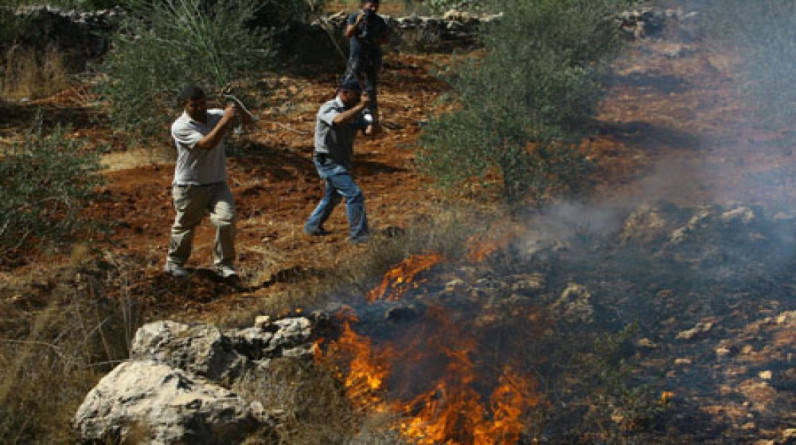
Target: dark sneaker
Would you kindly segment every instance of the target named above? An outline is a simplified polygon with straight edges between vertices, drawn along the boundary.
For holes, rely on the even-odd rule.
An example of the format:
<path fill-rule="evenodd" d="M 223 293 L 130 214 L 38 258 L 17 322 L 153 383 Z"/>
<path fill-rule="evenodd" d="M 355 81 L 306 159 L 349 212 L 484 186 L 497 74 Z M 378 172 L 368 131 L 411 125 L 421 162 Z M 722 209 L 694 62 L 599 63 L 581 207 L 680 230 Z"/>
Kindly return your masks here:
<path fill-rule="evenodd" d="M 167 263 L 164 268 L 164 272 L 174 277 L 179 278 L 183 278 L 188 277 L 189 273 L 183 266 L 176 264 L 171 263 Z"/>
<path fill-rule="evenodd" d="M 225 279 L 236 278 L 238 275 L 236 270 L 231 266 L 226 265 L 216 266 L 216 272 L 219 277 Z"/>
<path fill-rule="evenodd" d="M 319 229 L 310 230 L 304 229 L 304 233 L 310 236 L 325 236 L 330 234 L 333 233 L 322 228 L 317 228 Z"/>
<path fill-rule="evenodd" d="M 369 235 L 362 235 L 354 238 L 350 238 L 349 241 L 351 244 L 358 245 L 366 243 L 369 239 Z"/>

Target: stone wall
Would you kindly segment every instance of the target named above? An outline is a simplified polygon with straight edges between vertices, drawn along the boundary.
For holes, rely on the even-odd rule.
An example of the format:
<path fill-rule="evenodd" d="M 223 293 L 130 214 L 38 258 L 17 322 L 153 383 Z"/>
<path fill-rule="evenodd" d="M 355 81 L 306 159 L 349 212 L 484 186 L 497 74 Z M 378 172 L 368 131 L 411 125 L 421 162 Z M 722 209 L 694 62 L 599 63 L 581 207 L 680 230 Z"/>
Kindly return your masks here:
<path fill-rule="evenodd" d="M 83 12 L 43 6 L 20 7 L 16 14 L 23 20 L 24 30 L 14 41 L 0 42 L 0 46 L 6 59 L 10 53 L 21 50 L 34 50 L 40 54 L 54 49 L 62 55 L 64 65 L 70 73 L 84 72 L 89 62 L 98 59 L 109 50 L 108 34 L 118 28 L 122 12 L 117 9 Z"/>
<path fill-rule="evenodd" d="M 0 42 L 3 54 L 23 48 L 44 51 L 54 49 L 64 56 L 64 63 L 71 74 L 85 71 L 89 62 L 101 58 L 110 48 L 108 36 L 120 26 L 123 11 L 118 9 L 83 12 L 42 6 L 20 8 L 16 13 L 27 21 L 23 35 L 13 42 Z M 392 35 L 388 51 L 403 52 L 447 52 L 456 49 L 468 49 L 477 45 L 477 36 L 482 28 L 501 18 L 501 14 L 480 16 L 464 12 L 450 11 L 441 17 L 413 16 L 395 18 L 384 16 Z M 347 13 L 342 11 L 309 23 L 295 23 L 274 37 L 283 60 L 304 62 L 308 60 L 316 61 L 320 64 L 329 63 L 344 64 L 347 53 L 347 43 L 343 36 Z M 646 8 L 622 12 L 617 18 L 618 26 L 632 38 L 649 38 L 661 34 L 670 23 L 692 21 L 696 14 L 674 9 Z"/>

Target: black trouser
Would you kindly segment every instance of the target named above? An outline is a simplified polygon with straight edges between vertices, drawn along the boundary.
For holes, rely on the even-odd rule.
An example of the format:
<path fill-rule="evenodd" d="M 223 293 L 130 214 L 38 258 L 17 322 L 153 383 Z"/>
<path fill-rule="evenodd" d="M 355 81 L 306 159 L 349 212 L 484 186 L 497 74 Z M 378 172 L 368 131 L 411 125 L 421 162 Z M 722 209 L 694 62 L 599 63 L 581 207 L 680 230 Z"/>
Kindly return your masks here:
<path fill-rule="evenodd" d="M 351 54 L 348 63 L 348 68 L 344 77 L 344 82 L 352 77 L 359 81 L 364 90 L 368 93 L 371 98 L 370 110 L 374 117 L 378 120 L 378 112 L 377 89 L 378 77 L 382 62 L 382 56 L 380 52 L 363 50 L 358 54 Z"/>

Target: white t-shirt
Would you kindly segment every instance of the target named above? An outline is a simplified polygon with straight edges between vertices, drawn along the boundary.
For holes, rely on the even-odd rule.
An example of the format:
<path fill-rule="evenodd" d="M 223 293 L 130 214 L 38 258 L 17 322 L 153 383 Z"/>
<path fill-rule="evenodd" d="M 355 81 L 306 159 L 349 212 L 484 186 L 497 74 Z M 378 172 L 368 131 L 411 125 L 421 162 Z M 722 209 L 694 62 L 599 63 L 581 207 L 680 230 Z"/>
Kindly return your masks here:
<path fill-rule="evenodd" d="M 223 139 L 212 149 L 208 150 L 195 147 L 197 143 L 214 129 L 223 116 L 223 109 L 208 109 L 207 114 L 207 124 L 192 120 L 185 111 L 171 126 L 171 134 L 175 142 L 177 153 L 177 159 L 173 184 L 182 185 L 204 185 L 222 182 L 226 182 L 226 162 Z"/>

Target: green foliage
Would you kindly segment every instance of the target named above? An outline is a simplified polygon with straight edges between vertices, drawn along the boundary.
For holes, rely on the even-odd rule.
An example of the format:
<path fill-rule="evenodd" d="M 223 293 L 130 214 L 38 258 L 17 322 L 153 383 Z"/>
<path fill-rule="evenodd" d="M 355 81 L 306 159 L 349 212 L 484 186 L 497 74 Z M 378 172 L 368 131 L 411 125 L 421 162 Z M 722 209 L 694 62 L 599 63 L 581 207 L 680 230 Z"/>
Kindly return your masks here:
<path fill-rule="evenodd" d="M 762 126 L 777 129 L 793 129 L 796 124 L 796 87 L 792 81 L 796 75 L 796 29 L 793 25 L 796 21 L 796 1 L 762 0 L 751 2 L 739 0 L 704 0 L 704 12 L 708 19 L 710 37 L 721 43 L 734 47 L 734 53 L 740 55 L 740 61 L 737 67 L 740 80 L 741 92 L 748 102 L 756 111 L 756 116 Z"/>
<path fill-rule="evenodd" d="M 324 7 L 328 0 L 259 0 L 253 24 L 259 27 L 281 27 L 288 23 L 310 21 L 314 15 L 322 12 Z"/>
<path fill-rule="evenodd" d="M 21 37 L 29 21 L 25 16 L 15 14 L 15 9 L 23 3 L 18 0 L 9 0 L 0 5 L 0 49 L 7 49 Z"/>
<path fill-rule="evenodd" d="M 589 409 L 581 424 L 585 434 L 590 428 L 599 431 L 599 436 L 609 441 L 618 440 L 632 432 L 638 432 L 665 410 L 665 406 L 656 395 L 652 386 L 632 382 L 632 374 L 635 367 L 625 360 L 635 352 L 631 341 L 638 332 L 638 325 L 628 325 L 621 331 L 614 334 L 606 334 L 597 339 L 593 346 L 593 353 L 580 363 L 580 371 L 579 380 L 585 383 L 587 394 L 582 403 Z"/>
<path fill-rule="evenodd" d="M 185 84 L 194 83 L 206 88 L 209 94 L 230 83 L 248 84 L 272 61 L 272 50 L 265 30 L 248 26 L 261 2 L 250 0 L 238 0 L 231 2 L 216 2 L 197 0 L 170 0 L 166 1 L 130 0 L 128 5 L 130 9 L 122 31 L 114 36 L 113 48 L 100 69 L 108 76 L 98 89 L 111 104 L 110 117 L 115 129 L 129 132 L 144 140 L 159 135 L 167 134 L 168 122 L 174 118 L 177 95 Z"/>
<path fill-rule="evenodd" d="M 98 174 L 99 162 L 97 155 L 86 152 L 84 141 L 67 138 L 68 130 L 59 126 L 50 135 L 45 135 L 39 118 L 22 143 L 16 143 L 10 148 L 3 151 L 0 163 L 0 177 L 4 198 L 0 202 L 0 264 L 10 261 L 18 260 L 21 253 L 29 249 L 55 246 L 69 240 L 75 231 L 82 230 L 91 225 L 80 215 L 84 204 L 95 196 L 95 189 L 102 181 Z"/>
<path fill-rule="evenodd" d="M 592 167 L 591 163 L 580 148 L 580 143 L 591 131 L 590 123 L 604 94 L 601 79 L 604 65 L 617 51 L 621 42 L 612 16 L 616 2 L 579 0 L 540 0 L 517 2 L 498 0 L 493 7 L 506 12 L 501 20 L 487 30 L 483 39 L 485 49 L 483 58 L 467 60 L 454 72 L 445 75 L 457 95 L 458 109 L 431 120 L 421 139 L 420 164 L 444 186 L 451 186 L 488 175 L 497 169 L 502 177 L 503 195 L 509 203 L 515 203 L 526 197 L 540 203 L 552 194 L 578 190 Z"/>

